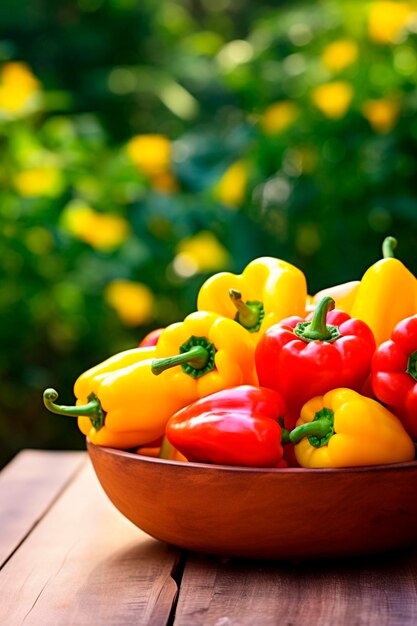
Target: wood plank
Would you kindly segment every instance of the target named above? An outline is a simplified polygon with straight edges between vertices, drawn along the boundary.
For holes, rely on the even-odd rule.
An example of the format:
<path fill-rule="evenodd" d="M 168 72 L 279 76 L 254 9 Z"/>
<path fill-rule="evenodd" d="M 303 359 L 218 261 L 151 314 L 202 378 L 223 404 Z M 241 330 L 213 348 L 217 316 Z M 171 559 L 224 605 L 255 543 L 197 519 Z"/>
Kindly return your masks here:
<path fill-rule="evenodd" d="M 64 452 L 25 450 L 17 455 L 0 473 L 0 568 L 44 514 L 61 491 L 85 462 L 87 458 L 85 452 Z"/>
<path fill-rule="evenodd" d="M 136 623 L 163 626 L 167 622 L 178 589 L 171 575 L 179 559 L 179 551 L 152 539 L 133 525 L 116 510 L 105 495 L 88 463 L 0 572 L 0 623 L 5 626 L 32 625 L 54 626 L 61 624 L 120 626 Z"/>
<path fill-rule="evenodd" d="M 235 560 L 222 562 L 216 558 L 191 557 L 185 567 L 173 626 L 252 626 L 257 623 L 267 626 L 285 625 L 298 626 L 349 626 L 356 625 L 377 626 L 414 626 L 417 622 L 417 551 L 368 557 L 366 561 L 356 560 L 286 563 L 251 562 Z"/>

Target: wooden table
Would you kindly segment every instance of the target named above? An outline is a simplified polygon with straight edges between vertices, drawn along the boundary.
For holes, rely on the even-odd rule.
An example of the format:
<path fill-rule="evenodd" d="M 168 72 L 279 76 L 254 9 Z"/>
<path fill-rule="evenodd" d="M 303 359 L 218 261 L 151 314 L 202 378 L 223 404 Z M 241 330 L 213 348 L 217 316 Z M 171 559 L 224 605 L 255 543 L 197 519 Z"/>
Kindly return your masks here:
<path fill-rule="evenodd" d="M 268 562 L 232 560 L 186 553 L 151 538 L 127 521 L 111 504 L 100 487 L 86 454 L 82 452 L 51 452 L 24 450 L 0 474 L 0 623 L 4 626 L 32 625 L 55 626 L 68 624 L 118 626 L 135 624 L 155 626 L 272 626 L 417 625 L 417 549 L 364 559 L 312 562 Z"/>

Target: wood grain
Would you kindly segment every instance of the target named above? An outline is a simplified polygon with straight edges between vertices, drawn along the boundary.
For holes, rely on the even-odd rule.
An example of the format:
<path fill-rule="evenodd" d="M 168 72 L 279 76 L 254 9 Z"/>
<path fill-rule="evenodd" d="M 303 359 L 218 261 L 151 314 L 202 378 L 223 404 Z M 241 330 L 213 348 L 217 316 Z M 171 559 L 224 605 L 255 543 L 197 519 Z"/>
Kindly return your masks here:
<path fill-rule="evenodd" d="M 361 559 L 278 563 L 250 562 L 233 559 L 227 562 L 211 557 L 192 556 L 186 564 L 177 606 L 174 626 L 252 626 L 257 623 L 266 626 L 356 626 L 414 626 L 417 622 L 417 605 L 416 582 L 417 552 L 404 551 L 395 554 Z"/>
<path fill-rule="evenodd" d="M 64 452 L 25 450 L 18 454 L 3 470 L 0 474 L 0 568 L 48 509 L 53 501 L 80 468 L 87 460 L 86 454 L 82 452 Z"/>
<path fill-rule="evenodd" d="M 61 624 L 120 626 L 133 623 L 156 626 L 164 626 L 167 622 L 177 590 L 171 574 L 179 558 L 178 551 L 151 539 L 120 515 L 104 495 L 88 463 L 0 572 L 0 623 L 5 626 L 32 625 L 54 626 Z"/>
<path fill-rule="evenodd" d="M 117 512 L 103 492 L 85 456 L 28 452 L 21 455 L 0 474 L 0 502 L 7 506 L 6 494 L 14 503 L 14 508 L 9 508 L 8 528 L 12 528 L 13 515 L 22 530 L 26 519 L 25 538 L 0 571 L 0 623 L 5 626 L 105 625 L 182 626 L 332 626 L 414 626 L 417 622 L 417 547 L 376 556 L 321 560 L 266 561 L 236 559 L 222 559 L 190 553 L 187 557 L 179 591 L 174 579 L 185 559 L 176 549 L 152 539 Z M 34 522 L 36 508 L 27 493 L 31 479 L 35 503 L 37 494 L 44 500 L 37 513 L 38 523 Z M 59 482 L 59 475 L 62 483 L 46 507 L 52 484 Z M 304 521 L 306 535 L 315 542 L 307 517 Z M 160 485 L 153 485 L 155 498 L 160 497 Z M 177 595 L 178 601 L 174 616 L 173 609 Z"/>

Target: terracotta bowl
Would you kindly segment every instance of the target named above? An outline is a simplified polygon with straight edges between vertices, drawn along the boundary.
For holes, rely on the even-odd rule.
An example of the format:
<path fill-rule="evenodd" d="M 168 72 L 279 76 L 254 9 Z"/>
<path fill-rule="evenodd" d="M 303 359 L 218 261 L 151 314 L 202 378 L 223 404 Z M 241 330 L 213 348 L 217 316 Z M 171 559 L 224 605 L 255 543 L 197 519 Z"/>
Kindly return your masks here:
<path fill-rule="evenodd" d="M 106 494 L 119 511 L 143 531 L 160 540 L 189 550 L 220 555 L 269 559 L 288 559 L 349 556 L 380 552 L 408 546 L 417 540 L 417 462 L 363 468 L 311 470 L 299 469 L 252 469 L 160 460 L 113 449 L 94 446 L 88 442 L 88 451 L 97 476 Z"/>

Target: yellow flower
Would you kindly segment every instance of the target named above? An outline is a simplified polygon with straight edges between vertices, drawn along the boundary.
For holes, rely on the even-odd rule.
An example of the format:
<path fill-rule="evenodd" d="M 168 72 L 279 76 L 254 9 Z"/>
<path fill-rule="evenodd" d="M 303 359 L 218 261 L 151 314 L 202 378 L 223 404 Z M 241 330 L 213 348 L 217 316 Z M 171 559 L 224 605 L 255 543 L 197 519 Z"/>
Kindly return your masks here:
<path fill-rule="evenodd" d="M 230 258 L 227 249 L 221 244 L 213 233 L 209 231 L 201 231 L 193 236 L 182 240 L 177 247 L 177 254 L 173 262 L 173 266 L 176 273 L 182 276 L 190 276 L 198 272 L 208 272 L 223 269 L 228 265 Z"/>
<path fill-rule="evenodd" d="M 381 133 L 389 132 L 394 126 L 398 118 L 400 110 L 398 102 L 388 99 L 381 99 L 377 100 L 370 100 L 364 103 L 362 110 L 364 116 L 368 121 L 376 132 Z"/>
<path fill-rule="evenodd" d="M 99 250 L 106 251 L 112 251 L 122 244 L 130 234 L 130 228 L 128 223 L 123 217 L 111 214 L 106 214 L 97 212 L 90 207 L 79 201 L 74 201 L 65 208 L 62 218 L 62 227 L 74 236 L 84 242 Z"/>
<path fill-rule="evenodd" d="M 171 142 L 167 137 L 157 134 L 148 134 L 146 135 L 137 135 L 130 140 L 127 145 L 127 151 L 129 156 L 132 161 L 143 174 L 151 177 L 160 175 L 168 171 L 171 163 Z"/>
<path fill-rule="evenodd" d="M 344 116 L 349 107 L 353 97 L 353 91 L 352 87 L 348 82 L 342 81 L 335 81 L 333 82 L 324 84 L 317 87 L 313 90 L 312 97 L 313 102 L 321 111 L 326 116 L 333 119 L 338 119 Z"/>
<path fill-rule="evenodd" d="M 19 194 L 25 197 L 37 197 L 41 196 L 50 197 L 55 197 L 61 193 L 63 186 L 63 181 L 61 173 L 58 168 L 51 166 L 41 166 L 24 170 L 16 174 L 14 178 L 14 184 Z"/>
<path fill-rule="evenodd" d="M 215 195 L 218 200 L 229 207 L 237 207 L 243 202 L 245 195 L 249 170 L 248 164 L 244 161 L 238 161 L 229 166 L 217 184 L 215 190 Z"/>
<path fill-rule="evenodd" d="M 322 62 L 329 70 L 340 71 L 352 64 L 358 59 L 358 45 L 353 41 L 345 39 L 347 40 L 341 40 L 335 41 L 327 46 L 322 53 Z"/>
<path fill-rule="evenodd" d="M 37 96 L 40 90 L 40 83 L 34 76 L 26 64 L 19 62 L 11 62 L 4 64 L 0 71 L 0 112 L 10 116 L 15 116 L 27 112 L 32 109 Z"/>
<path fill-rule="evenodd" d="M 9 62 L 3 65 L 1 69 L 1 81 L 6 84 L 15 85 L 19 84 L 20 86 L 28 91 L 37 89 L 40 87 L 40 83 L 35 77 L 26 63 L 14 61 L 16 62 Z"/>
<path fill-rule="evenodd" d="M 110 306 L 114 308 L 122 322 L 128 326 L 135 326 L 148 323 L 152 320 L 154 305 L 154 296 L 149 287 L 142 283 L 121 279 L 111 281 L 106 287 L 104 293 L 105 300 Z"/>
<path fill-rule="evenodd" d="M 371 2 L 368 21 L 368 30 L 370 38 L 378 43 L 385 44 L 395 43 L 402 31 L 406 26 L 413 12 L 412 4 L 408 2 L 381 1 Z"/>
<path fill-rule="evenodd" d="M 299 114 L 298 106 L 290 101 L 284 101 L 280 102 L 277 102 L 269 106 L 265 111 L 261 119 L 261 127 L 264 133 L 270 135 L 279 134 L 288 128 L 297 118 Z"/>

